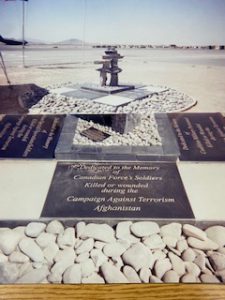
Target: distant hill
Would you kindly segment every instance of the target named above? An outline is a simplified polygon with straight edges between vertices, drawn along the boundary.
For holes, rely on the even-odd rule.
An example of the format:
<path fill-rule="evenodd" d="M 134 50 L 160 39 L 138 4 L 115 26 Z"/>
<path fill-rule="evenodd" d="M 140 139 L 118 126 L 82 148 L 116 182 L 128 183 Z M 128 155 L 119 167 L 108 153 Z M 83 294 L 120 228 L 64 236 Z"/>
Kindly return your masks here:
<path fill-rule="evenodd" d="M 49 42 L 37 39 L 31 38 L 27 38 L 28 44 L 33 45 L 42 45 L 51 44 Z"/>
<path fill-rule="evenodd" d="M 56 43 L 54 44 L 69 45 L 83 45 L 83 41 L 75 38 L 71 38 L 71 39 L 64 40 Z"/>

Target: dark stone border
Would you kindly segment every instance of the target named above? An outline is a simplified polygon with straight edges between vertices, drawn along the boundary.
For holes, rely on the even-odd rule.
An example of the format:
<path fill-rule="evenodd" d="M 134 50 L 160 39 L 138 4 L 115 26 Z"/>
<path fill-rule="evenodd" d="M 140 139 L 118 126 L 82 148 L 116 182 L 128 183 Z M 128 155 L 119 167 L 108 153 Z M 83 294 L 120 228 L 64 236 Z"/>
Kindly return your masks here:
<path fill-rule="evenodd" d="M 55 155 L 56 159 L 61 160 L 96 160 L 141 161 L 176 161 L 180 154 L 176 139 L 171 127 L 168 117 L 166 113 L 156 113 L 155 117 L 158 127 L 159 134 L 162 140 L 162 146 L 109 146 L 105 147 L 97 146 L 77 146 L 73 144 L 73 141 L 77 124 L 77 117 L 74 115 L 67 115 L 64 124 L 57 147 L 56 146 Z"/>

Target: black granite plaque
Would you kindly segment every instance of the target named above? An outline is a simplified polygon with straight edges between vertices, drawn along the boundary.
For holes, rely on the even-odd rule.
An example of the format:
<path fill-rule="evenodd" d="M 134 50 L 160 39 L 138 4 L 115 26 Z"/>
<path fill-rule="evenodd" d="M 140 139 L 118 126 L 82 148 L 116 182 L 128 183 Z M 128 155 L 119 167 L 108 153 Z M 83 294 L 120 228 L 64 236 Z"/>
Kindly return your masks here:
<path fill-rule="evenodd" d="M 54 153 L 59 137 L 65 116 L 63 115 L 5 115 L 0 118 L 0 157 L 5 158 L 54 158 Z"/>
<path fill-rule="evenodd" d="M 182 114 L 169 114 L 169 117 L 178 142 L 181 154 L 179 159 L 186 161 L 225 161 L 225 122 L 223 116 L 219 113 L 184 113 Z"/>
<path fill-rule="evenodd" d="M 104 132 L 93 127 L 91 127 L 79 133 L 81 134 L 81 135 L 86 137 L 91 140 L 95 142 L 101 142 L 111 136 L 109 135 L 111 134 L 108 134 Z"/>
<path fill-rule="evenodd" d="M 111 162 L 92 162 L 88 163 L 82 162 L 58 162 L 42 213 L 40 217 L 63 217 L 90 218 L 194 218 L 194 216 L 177 169 L 176 164 L 155 162 L 148 163 L 130 162 L 117 163 Z"/>

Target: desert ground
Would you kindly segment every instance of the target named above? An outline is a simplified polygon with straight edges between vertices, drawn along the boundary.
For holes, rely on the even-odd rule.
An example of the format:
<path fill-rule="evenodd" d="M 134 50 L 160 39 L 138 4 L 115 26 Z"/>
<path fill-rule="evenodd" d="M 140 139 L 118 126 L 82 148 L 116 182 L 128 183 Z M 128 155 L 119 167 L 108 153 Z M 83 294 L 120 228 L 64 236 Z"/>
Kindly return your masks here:
<path fill-rule="evenodd" d="M 197 101 L 197 105 L 189 109 L 194 112 L 219 111 L 225 111 L 225 86 L 224 82 L 225 74 L 225 51 L 221 50 L 181 49 L 119 49 L 119 51 L 125 58 L 119 63 L 123 71 L 120 75 L 120 82 L 124 83 L 161 85 L 170 87 L 182 92 L 192 97 Z M 77 48 L 70 46 L 60 46 L 56 49 L 51 46 L 30 46 L 26 47 L 25 56 L 25 69 L 22 65 L 22 55 L 21 48 L 12 47 L 12 48 L 1 46 L 0 49 L 4 58 L 10 80 L 13 84 L 20 83 L 34 83 L 42 87 L 52 87 L 70 83 L 98 83 L 99 79 L 99 75 L 96 70 L 95 60 L 99 60 L 104 53 L 104 49 L 82 48 Z M 0 72 L 0 85 L 5 85 L 6 81 L 2 69 Z"/>

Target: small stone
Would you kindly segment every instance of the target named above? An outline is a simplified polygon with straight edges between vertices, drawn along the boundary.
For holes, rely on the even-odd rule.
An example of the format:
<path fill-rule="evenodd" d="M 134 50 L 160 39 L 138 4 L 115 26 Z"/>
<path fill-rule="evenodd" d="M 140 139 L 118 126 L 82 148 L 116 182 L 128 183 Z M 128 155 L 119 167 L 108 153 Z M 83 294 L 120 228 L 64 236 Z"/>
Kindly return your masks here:
<path fill-rule="evenodd" d="M 74 247 L 75 243 L 75 229 L 71 227 L 67 228 L 66 228 L 64 232 L 59 234 L 57 239 L 57 243 L 60 249 L 64 249 L 68 247 Z"/>
<path fill-rule="evenodd" d="M 178 241 L 176 237 L 168 235 L 163 237 L 163 241 L 166 245 L 166 246 L 170 247 L 175 248 L 177 244 L 177 240 Z"/>
<path fill-rule="evenodd" d="M 72 264 L 74 262 L 76 255 L 74 250 L 71 246 L 70 248 L 67 248 L 63 250 L 58 251 L 58 252 L 55 257 L 54 259 L 56 263 L 57 262 L 64 260 L 70 260 Z"/>
<path fill-rule="evenodd" d="M 220 283 L 220 281 L 216 276 L 212 275 L 203 274 L 200 276 L 201 282 L 206 283 Z"/>
<path fill-rule="evenodd" d="M 139 276 L 142 282 L 144 283 L 148 283 L 151 275 L 152 275 L 152 274 L 149 268 L 145 267 L 144 267 L 140 269 Z"/>
<path fill-rule="evenodd" d="M 108 260 L 108 257 L 105 255 L 103 253 L 100 249 L 94 249 L 92 250 L 90 255 L 94 263 L 97 268 L 99 267 Z"/>
<path fill-rule="evenodd" d="M 66 284 L 77 284 L 81 283 L 81 265 L 79 264 L 75 264 L 66 269 L 66 270 L 63 275 L 63 282 Z"/>
<path fill-rule="evenodd" d="M 114 265 L 118 268 L 121 269 L 124 265 L 124 263 L 121 257 L 113 257 L 112 256 L 111 261 L 113 264 Z"/>
<path fill-rule="evenodd" d="M 92 238 L 88 238 L 87 240 L 83 241 L 80 245 L 76 250 L 76 252 L 78 255 L 81 254 L 85 252 L 89 252 L 93 249 L 94 245 L 94 239 Z"/>
<path fill-rule="evenodd" d="M 169 250 L 171 252 L 178 256 L 181 256 L 181 252 L 174 248 L 167 246 L 167 247 Z"/>
<path fill-rule="evenodd" d="M 4 263 L 8 261 L 8 256 L 4 255 L 5 254 L 0 253 L 0 263 Z"/>
<path fill-rule="evenodd" d="M 150 283 L 162 283 L 162 280 L 157 277 L 152 275 L 151 277 L 150 275 Z"/>
<path fill-rule="evenodd" d="M 190 248 L 186 249 L 182 254 L 182 258 L 184 261 L 188 261 L 192 262 L 194 261 L 196 257 L 196 253 Z"/>
<path fill-rule="evenodd" d="M 207 228 L 205 232 L 207 236 L 207 237 L 213 241 L 221 247 L 224 247 L 225 245 L 225 227 L 223 226 L 214 226 Z"/>
<path fill-rule="evenodd" d="M 42 282 L 49 274 L 49 271 L 47 267 L 46 266 L 42 266 L 44 267 L 32 270 L 21 277 L 15 282 L 18 284 L 33 284 Z"/>
<path fill-rule="evenodd" d="M 156 261 L 154 268 L 154 270 L 157 278 L 158 277 L 160 280 L 163 277 L 166 272 L 172 269 L 172 266 L 169 260 L 169 259 L 165 258 L 167 259 L 161 260 Z"/>
<path fill-rule="evenodd" d="M 14 283 L 17 279 L 19 275 L 19 271 L 16 264 L 12 264 L 12 263 L 7 262 L 5 263 L 0 263 L 0 284 L 9 284 Z"/>
<path fill-rule="evenodd" d="M 177 247 L 178 251 L 182 252 L 181 253 L 187 249 L 188 249 L 188 245 L 186 240 L 179 240 L 177 243 Z"/>
<path fill-rule="evenodd" d="M 97 240 L 94 244 L 94 246 L 97 250 L 98 249 L 102 250 L 103 248 L 106 244 L 106 243 L 98 241 Z"/>
<path fill-rule="evenodd" d="M 45 258 L 48 262 L 48 263 L 52 264 L 54 259 L 57 254 L 59 250 L 59 248 L 57 244 L 55 243 L 51 243 L 43 250 L 43 254 Z"/>
<path fill-rule="evenodd" d="M 168 283 L 179 283 L 179 276 L 174 270 L 170 270 L 166 272 L 163 277 L 163 282 Z"/>
<path fill-rule="evenodd" d="M 130 228 L 131 231 L 135 236 L 140 237 L 146 237 L 151 235 L 156 234 L 160 232 L 160 229 L 157 223 L 148 221 L 140 221 L 142 222 L 137 222 L 132 224 Z"/>
<path fill-rule="evenodd" d="M 185 224 L 184 226 L 183 224 L 183 231 L 186 236 L 191 237 L 198 239 L 202 241 L 206 241 L 207 237 L 206 233 L 202 230 L 201 229 L 189 224 Z"/>
<path fill-rule="evenodd" d="M 87 260 L 88 258 L 89 260 L 89 252 L 86 252 L 82 253 L 75 258 L 75 262 L 80 263 L 81 263 Z"/>
<path fill-rule="evenodd" d="M 103 253 L 107 256 L 110 257 L 114 257 L 121 256 L 126 250 L 127 249 L 120 244 L 122 243 L 115 242 L 114 243 L 110 243 L 105 245 L 103 249 Z"/>
<path fill-rule="evenodd" d="M 185 274 L 181 279 L 181 282 L 184 283 L 196 283 L 197 281 L 197 279 L 194 274 L 190 273 Z"/>
<path fill-rule="evenodd" d="M 154 257 L 154 261 L 158 260 L 162 260 L 167 257 L 166 256 L 166 255 L 163 251 L 159 250 L 155 250 L 157 251 L 154 251 L 153 256 Z"/>
<path fill-rule="evenodd" d="M 205 255 L 204 255 L 200 253 L 199 253 L 195 259 L 194 262 L 201 270 L 204 270 L 206 265 L 206 260 Z"/>
<path fill-rule="evenodd" d="M 44 256 L 42 251 L 40 247 L 35 243 L 33 239 L 29 238 L 23 238 L 19 243 L 19 247 L 22 252 L 29 257 L 32 261 L 37 262 L 41 262 L 44 260 Z"/>
<path fill-rule="evenodd" d="M 25 234 L 25 232 L 26 226 L 17 226 L 16 228 L 12 229 L 12 230 L 20 235 L 21 239 L 25 237 L 26 237 Z"/>
<path fill-rule="evenodd" d="M 54 234 L 58 234 L 63 233 L 64 229 L 63 225 L 62 224 L 62 223 L 57 220 L 54 220 L 52 221 L 48 224 L 46 228 L 46 232 Z"/>
<path fill-rule="evenodd" d="M 49 277 L 48 275 L 48 280 L 50 283 L 59 284 L 62 282 L 62 274 L 58 273 L 50 273 Z"/>
<path fill-rule="evenodd" d="M 123 261 L 127 264 L 131 266 L 137 271 L 138 271 L 143 267 L 147 267 L 151 269 L 153 266 L 154 262 L 154 258 L 151 251 L 145 246 L 141 243 L 136 243 L 138 244 L 133 244 L 122 256 Z"/>
<path fill-rule="evenodd" d="M 151 236 L 144 239 L 143 242 L 148 248 L 152 250 L 157 249 L 164 249 L 166 245 L 165 244 L 162 239 L 158 234 L 155 234 L 151 235 Z"/>
<path fill-rule="evenodd" d="M 209 256 L 209 260 L 212 266 L 215 271 L 219 271 L 225 269 L 225 255 L 222 255 L 224 254 L 213 252 L 215 253 L 213 253 Z"/>
<path fill-rule="evenodd" d="M 87 224 L 83 233 L 81 237 L 84 239 L 88 238 L 92 238 L 103 242 L 109 242 L 107 243 L 114 242 L 115 240 L 115 234 L 113 228 L 106 224 L 99 224 L 89 223 L 91 224 Z"/>
<path fill-rule="evenodd" d="M 160 231 L 161 236 L 172 236 L 176 238 L 178 240 L 181 236 L 182 229 L 182 225 L 179 223 L 169 223 L 171 224 L 166 224 L 168 225 L 161 226 Z"/>
<path fill-rule="evenodd" d="M 82 278 L 84 277 L 88 277 L 92 275 L 95 271 L 95 266 L 93 261 L 91 260 L 93 259 L 88 259 L 88 260 L 83 262 L 79 265 L 81 265 L 81 272 Z"/>
<path fill-rule="evenodd" d="M 171 252 L 169 252 L 168 256 L 170 260 L 172 265 L 172 269 L 180 276 L 184 275 L 185 273 L 185 265 L 181 258 L 173 253 Z"/>
<path fill-rule="evenodd" d="M 28 224 L 25 230 L 25 234 L 29 237 L 35 238 L 39 236 L 45 229 L 46 228 L 46 224 L 44 223 L 34 222 L 32 222 Z"/>
<path fill-rule="evenodd" d="M 18 278 L 22 277 L 24 275 L 29 272 L 33 270 L 33 267 L 31 262 L 29 262 L 31 261 L 24 263 L 20 265 L 19 271 L 19 275 Z"/>
<path fill-rule="evenodd" d="M 76 232 L 77 238 L 80 238 L 82 235 L 84 231 L 86 226 L 85 222 L 78 222 L 76 225 Z"/>
<path fill-rule="evenodd" d="M 133 223 L 129 221 L 125 221 L 123 222 L 119 222 L 116 227 L 116 237 L 119 239 L 129 239 L 130 233 L 130 228 L 132 224 Z"/>
<path fill-rule="evenodd" d="M 126 277 L 130 283 L 141 283 L 141 281 L 137 273 L 133 268 L 129 266 L 125 266 L 123 269 L 123 272 Z"/>
<path fill-rule="evenodd" d="M 128 279 L 125 276 L 118 268 L 112 265 L 108 262 L 105 262 L 101 267 L 101 271 L 103 275 L 106 282 L 109 283 L 129 283 Z"/>
<path fill-rule="evenodd" d="M 217 250 L 219 248 L 218 244 L 217 244 L 211 240 L 206 238 L 206 240 L 204 241 L 198 239 L 193 237 L 189 237 L 187 240 L 188 244 L 193 248 L 196 248 L 202 250 Z"/>
<path fill-rule="evenodd" d="M 99 275 L 96 273 L 94 273 L 90 276 L 82 279 L 82 283 L 85 284 L 104 284 L 105 282 L 103 278 Z"/>
<path fill-rule="evenodd" d="M 185 268 L 187 272 L 187 273 L 191 273 L 192 274 L 196 277 L 198 277 L 200 275 L 201 271 L 200 269 L 195 263 L 191 262 L 186 262 L 185 264 Z"/>
<path fill-rule="evenodd" d="M 223 283 L 225 283 L 225 268 L 224 270 L 218 271 L 217 271 L 215 275 L 216 275 L 220 278 Z"/>
<path fill-rule="evenodd" d="M 12 255 L 9 256 L 9 260 L 10 262 L 19 263 L 25 263 L 29 261 L 29 258 L 25 255 L 22 253 L 18 251 L 16 251 L 10 254 Z"/>
<path fill-rule="evenodd" d="M 43 232 L 37 237 L 36 242 L 41 248 L 45 248 L 50 244 L 55 242 L 56 241 L 56 237 L 55 235 L 50 233 Z"/>
<path fill-rule="evenodd" d="M 21 239 L 21 235 L 18 232 L 8 229 L 5 230 L 0 232 L 0 249 L 4 255 L 10 255 L 16 248 L 18 244 Z"/>

